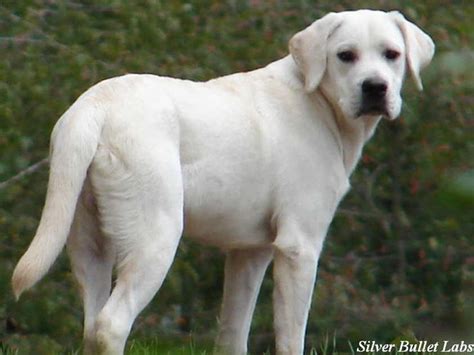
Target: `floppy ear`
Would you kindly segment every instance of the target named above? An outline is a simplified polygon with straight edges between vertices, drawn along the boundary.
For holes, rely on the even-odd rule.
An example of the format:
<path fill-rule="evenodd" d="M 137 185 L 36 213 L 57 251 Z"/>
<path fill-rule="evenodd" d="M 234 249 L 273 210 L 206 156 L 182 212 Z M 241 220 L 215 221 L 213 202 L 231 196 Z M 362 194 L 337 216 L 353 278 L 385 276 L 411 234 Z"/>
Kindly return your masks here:
<path fill-rule="evenodd" d="M 327 40 L 329 36 L 341 22 L 341 15 L 334 13 L 333 12 L 314 22 L 307 28 L 295 34 L 289 41 L 289 51 L 304 77 L 305 83 L 305 89 L 308 93 L 315 90 L 323 76 L 326 68 L 327 56 Z"/>
<path fill-rule="evenodd" d="M 435 51 L 435 46 L 431 38 L 417 26 L 406 20 L 402 14 L 397 11 L 390 12 L 394 17 L 401 31 L 405 41 L 406 53 L 406 59 L 410 73 L 418 89 L 421 91 L 423 88 L 420 76 L 420 71 L 430 63 Z"/>

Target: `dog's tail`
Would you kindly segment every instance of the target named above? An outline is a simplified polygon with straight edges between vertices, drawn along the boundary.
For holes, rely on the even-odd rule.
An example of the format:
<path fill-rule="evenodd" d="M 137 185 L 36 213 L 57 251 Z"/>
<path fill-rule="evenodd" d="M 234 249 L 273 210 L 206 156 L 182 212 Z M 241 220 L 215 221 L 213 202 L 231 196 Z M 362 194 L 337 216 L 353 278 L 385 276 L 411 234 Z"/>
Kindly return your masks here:
<path fill-rule="evenodd" d="M 66 242 L 74 216 L 77 202 L 79 196 L 90 165 L 96 152 L 105 115 L 94 94 L 90 90 L 82 95 L 64 114 L 56 124 L 51 135 L 50 156 L 50 172 L 45 204 L 36 234 L 28 249 L 19 261 L 12 276 L 12 288 L 17 300 L 23 292 L 30 288 L 44 276 L 52 265 L 62 250 Z"/>

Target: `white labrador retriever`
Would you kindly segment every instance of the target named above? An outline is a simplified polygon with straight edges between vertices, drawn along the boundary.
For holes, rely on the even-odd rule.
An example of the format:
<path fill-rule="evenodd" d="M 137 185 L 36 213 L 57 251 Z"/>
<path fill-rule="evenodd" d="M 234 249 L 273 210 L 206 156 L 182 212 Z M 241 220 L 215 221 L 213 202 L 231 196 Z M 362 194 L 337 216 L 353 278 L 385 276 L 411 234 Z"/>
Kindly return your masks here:
<path fill-rule="evenodd" d="M 51 168 L 46 202 L 36 236 L 15 269 L 12 281 L 14 293 L 18 297 L 45 274 L 67 242 L 73 269 L 81 288 L 85 311 L 84 334 L 86 353 L 121 354 L 134 320 L 159 289 L 172 262 L 182 233 L 227 251 L 223 302 L 217 346 L 228 354 L 246 354 L 249 329 L 258 291 L 268 263 L 274 262 L 274 320 L 277 354 L 299 354 L 303 352 L 305 330 L 319 257 L 327 230 L 339 202 L 349 188 L 348 178 L 358 161 L 364 143 L 369 139 L 381 117 L 396 119 L 401 109 L 400 93 L 406 66 L 421 90 L 419 71 L 429 63 L 435 51 L 431 38 L 397 12 L 360 11 L 329 14 L 295 35 L 289 42 L 290 55 L 261 69 L 227 76 L 202 83 L 150 75 L 128 75 L 104 81 L 91 88 L 78 99 L 56 124 L 51 139 Z M 112 269 L 117 266 L 117 283 L 111 292 Z"/>

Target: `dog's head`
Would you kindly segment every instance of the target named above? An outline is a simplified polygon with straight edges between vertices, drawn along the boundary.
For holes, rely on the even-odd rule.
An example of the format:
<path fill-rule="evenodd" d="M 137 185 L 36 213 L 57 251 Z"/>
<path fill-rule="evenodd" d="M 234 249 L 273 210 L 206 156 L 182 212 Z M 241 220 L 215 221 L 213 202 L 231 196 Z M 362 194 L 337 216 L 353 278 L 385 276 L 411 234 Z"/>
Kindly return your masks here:
<path fill-rule="evenodd" d="M 416 26 L 408 21 L 398 12 L 389 12 L 361 10 L 328 14 L 291 38 L 289 45 L 291 55 L 304 76 L 306 92 L 311 92 L 319 87 L 327 98 L 340 109 L 345 117 L 356 118 L 363 116 L 384 116 L 392 120 L 399 115 L 401 108 L 401 91 L 406 65 L 418 88 L 422 89 L 420 72 L 432 59 L 434 52 L 434 44 L 430 37 Z"/>

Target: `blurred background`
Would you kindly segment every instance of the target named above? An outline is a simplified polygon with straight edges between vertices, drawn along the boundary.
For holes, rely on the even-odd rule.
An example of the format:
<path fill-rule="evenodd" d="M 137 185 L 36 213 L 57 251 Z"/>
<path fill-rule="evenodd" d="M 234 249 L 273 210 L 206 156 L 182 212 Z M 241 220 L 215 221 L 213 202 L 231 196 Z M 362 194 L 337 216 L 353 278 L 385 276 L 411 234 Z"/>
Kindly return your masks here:
<path fill-rule="evenodd" d="M 359 8 L 398 9 L 432 36 L 438 47 L 432 65 L 423 72 L 425 90 L 420 94 L 408 79 L 404 91 L 404 107 L 401 117 L 393 122 L 383 121 L 364 151 L 363 157 L 351 179 L 352 189 L 341 205 L 329 233 L 322 256 L 307 333 L 307 347 L 319 349 L 328 341 L 342 351 L 362 339 L 383 342 L 460 339 L 474 344 L 474 223 L 473 36 L 474 2 L 468 1 L 299 0 L 141 1 L 1 0 L 0 8 L 0 349 L 20 349 L 20 354 L 73 353 L 80 348 L 82 309 L 65 252 L 44 280 L 15 303 L 8 284 L 14 265 L 33 237 L 43 205 L 48 175 L 47 158 L 49 136 L 55 122 L 82 92 L 102 79 L 127 73 L 148 73 L 200 80 L 260 67 L 287 54 L 287 42 L 292 35 L 328 12 Z M 141 344 L 161 350 L 189 346 L 211 350 L 216 331 L 223 278 L 223 253 L 183 240 L 175 263 L 158 295 L 136 321 L 132 334 L 132 347 Z M 250 349 L 255 355 L 272 349 L 271 268 L 263 285 L 252 326 Z"/>

